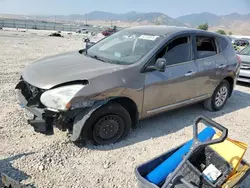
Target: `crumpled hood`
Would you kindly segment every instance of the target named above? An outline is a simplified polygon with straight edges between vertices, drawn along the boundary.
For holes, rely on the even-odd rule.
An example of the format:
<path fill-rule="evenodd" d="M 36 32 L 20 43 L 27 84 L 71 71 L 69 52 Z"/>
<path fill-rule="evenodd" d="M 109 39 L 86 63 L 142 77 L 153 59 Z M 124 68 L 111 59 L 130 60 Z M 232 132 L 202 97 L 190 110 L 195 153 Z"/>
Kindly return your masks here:
<path fill-rule="evenodd" d="M 57 85 L 68 82 L 72 81 L 81 80 L 86 80 L 105 74 L 113 72 L 119 68 L 119 69 L 125 66 L 107 63 L 88 57 L 83 54 L 81 54 L 77 51 L 74 52 L 69 52 L 45 58 L 35 62 L 25 68 L 22 75 L 23 79 L 32 85 L 42 89 L 49 89 Z"/>

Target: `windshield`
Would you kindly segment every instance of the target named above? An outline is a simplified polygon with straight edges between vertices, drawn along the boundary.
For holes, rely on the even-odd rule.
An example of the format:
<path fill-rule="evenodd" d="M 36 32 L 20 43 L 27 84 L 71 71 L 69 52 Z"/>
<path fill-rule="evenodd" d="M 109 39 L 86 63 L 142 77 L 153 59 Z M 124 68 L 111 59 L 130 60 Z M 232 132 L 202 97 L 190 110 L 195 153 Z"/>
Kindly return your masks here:
<path fill-rule="evenodd" d="M 107 62 L 121 64 L 132 64 L 136 62 L 140 59 L 146 54 L 158 43 L 161 38 L 160 36 L 144 34 L 142 33 L 137 33 L 124 30 L 116 33 L 104 39 L 93 46 L 87 50 L 87 55 Z"/>
<path fill-rule="evenodd" d="M 243 49 L 240 53 L 242 55 L 246 55 L 250 56 L 250 46 L 247 46 L 247 47 Z"/>

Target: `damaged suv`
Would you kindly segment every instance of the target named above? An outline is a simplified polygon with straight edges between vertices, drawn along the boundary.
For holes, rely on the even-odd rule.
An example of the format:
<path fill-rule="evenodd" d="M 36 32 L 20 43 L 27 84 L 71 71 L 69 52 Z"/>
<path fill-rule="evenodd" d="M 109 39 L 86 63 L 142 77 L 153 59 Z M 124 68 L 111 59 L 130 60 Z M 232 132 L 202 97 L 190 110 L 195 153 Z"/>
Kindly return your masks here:
<path fill-rule="evenodd" d="M 231 95 L 239 74 L 240 62 L 229 40 L 221 35 L 198 30 L 178 27 L 156 26 L 141 26 L 122 30 L 94 44 L 87 49 L 53 56 L 42 59 L 26 67 L 23 72 L 20 81 L 15 88 L 21 105 L 35 116 L 27 121 L 34 127 L 35 131 L 47 134 L 53 133 L 53 127 L 57 127 L 64 131 L 69 130 L 71 141 L 91 140 L 100 145 L 110 144 L 121 140 L 126 136 L 139 120 L 170 110 L 194 103 L 203 102 L 205 107 L 209 110 L 214 111 L 220 110 Z"/>

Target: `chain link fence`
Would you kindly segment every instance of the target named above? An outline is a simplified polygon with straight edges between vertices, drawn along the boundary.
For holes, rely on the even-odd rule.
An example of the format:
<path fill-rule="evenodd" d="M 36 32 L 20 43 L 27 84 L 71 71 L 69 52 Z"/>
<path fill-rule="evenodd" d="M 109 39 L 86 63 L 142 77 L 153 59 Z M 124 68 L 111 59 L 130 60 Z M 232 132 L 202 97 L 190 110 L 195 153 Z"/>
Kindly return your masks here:
<path fill-rule="evenodd" d="M 66 23 L 50 22 L 38 20 L 28 20 L 10 19 L 1 19 L 0 17 L 0 27 L 3 28 L 8 28 L 27 29 L 46 30 L 66 31 L 70 32 L 74 32 L 81 28 L 84 28 L 90 31 L 91 32 L 97 32 L 101 30 L 99 28 L 91 27 L 82 27 L 81 25 L 73 23 Z"/>

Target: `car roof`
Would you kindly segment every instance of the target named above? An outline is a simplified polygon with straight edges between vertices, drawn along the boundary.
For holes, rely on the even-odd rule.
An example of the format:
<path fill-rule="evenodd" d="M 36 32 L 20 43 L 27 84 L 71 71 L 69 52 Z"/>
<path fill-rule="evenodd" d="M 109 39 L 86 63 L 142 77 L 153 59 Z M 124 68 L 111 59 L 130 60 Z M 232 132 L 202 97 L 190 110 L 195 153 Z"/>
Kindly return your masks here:
<path fill-rule="evenodd" d="M 127 31 L 138 32 L 147 34 L 156 35 L 162 36 L 167 35 L 174 33 L 183 31 L 184 32 L 190 31 L 188 32 L 197 31 L 202 32 L 202 30 L 195 29 L 186 27 L 168 26 L 164 25 L 148 25 L 146 26 L 140 26 L 128 28 L 126 29 Z M 204 33 L 206 32 L 204 31 L 203 31 Z"/>

